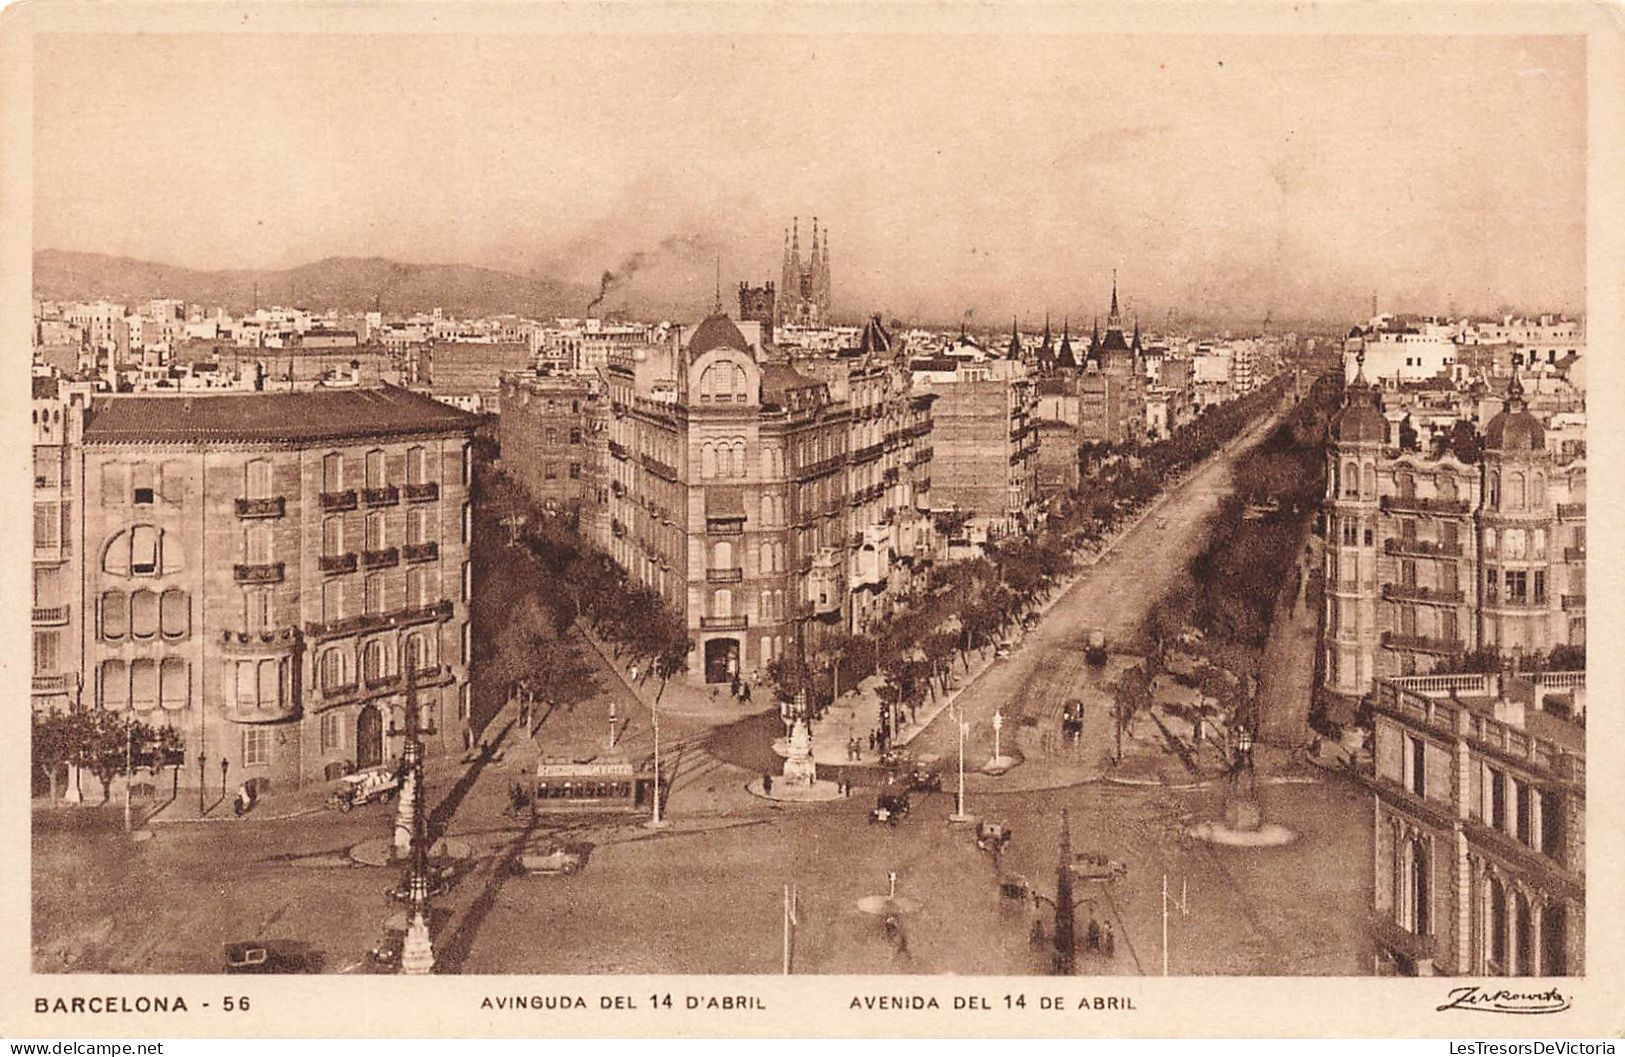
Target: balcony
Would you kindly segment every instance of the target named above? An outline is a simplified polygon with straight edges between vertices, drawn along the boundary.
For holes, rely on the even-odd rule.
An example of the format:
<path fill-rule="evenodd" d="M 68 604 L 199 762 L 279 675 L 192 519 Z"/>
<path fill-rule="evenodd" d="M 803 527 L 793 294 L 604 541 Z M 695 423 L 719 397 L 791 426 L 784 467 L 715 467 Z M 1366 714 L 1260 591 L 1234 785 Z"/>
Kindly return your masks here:
<path fill-rule="evenodd" d="M 382 549 L 365 550 L 361 551 L 361 568 L 366 569 L 374 569 L 392 567 L 400 563 L 400 549 L 393 547 L 380 548 Z"/>
<path fill-rule="evenodd" d="M 1586 560 L 1586 549 L 1583 545 L 1579 547 L 1566 547 L 1564 550 L 1564 557 L 1567 562 L 1582 562 Z"/>
<path fill-rule="evenodd" d="M 286 651 L 296 648 L 302 641 L 302 634 L 298 628 L 290 626 L 253 632 L 227 630 L 223 632 L 221 642 L 225 652 L 237 654 L 244 653 L 263 653 L 271 650 Z"/>
<path fill-rule="evenodd" d="M 394 486 L 385 486 L 378 488 L 367 488 L 362 490 L 361 495 L 362 501 L 370 507 L 398 505 L 400 498 L 400 490 Z"/>
<path fill-rule="evenodd" d="M 36 606 L 32 608 L 32 624 L 45 626 L 66 624 L 70 614 L 70 608 L 68 604 L 61 605 L 40 607 Z"/>
<path fill-rule="evenodd" d="M 748 626 L 748 619 L 745 615 L 738 616 L 701 616 L 700 621 L 701 630 L 745 630 Z"/>
<path fill-rule="evenodd" d="M 744 531 L 744 518 L 707 518 L 706 531 L 713 535 L 741 535 Z"/>
<path fill-rule="evenodd" d="M 454 604 L 450 601 L 441 601 L 428 606 L 396 610 L 382 613 L 370 613 L 328 622 L 307 622 L 304 631 L 307 638 L 324 639 L 362 632 L 446 620 L 454 614 Z"/>
<path fill-rule="evenodd" d="M 1566 594 L 1561 597 L 1561 604 L 1563 609 L 1567 611 L 1584 611 L 1586 607 L 1586 596 L 1583 594 Z"/>
<path fill-rule="evenodd" d="M 1587 504 L 1583 502 L 1576 503 L 1565 503 L 1557 505 L 1557 515 L 1560 520 L 1583 520 L 1586 516 Z"/>
<path fill-rule="evenodd" d="M 32 678 L 32 691 L 36 693 L 65 693 L 72 688 L 72 675 L 65 674 L 34 674 Z"/>
<path fill-rule="evenodd" d="M 282 517 L 285 513 L 285 498 L 281 496 L 255 499 L 239 498 L 235 501 L 236 516 L 240 518 L 265 518 Z"/>
<path fill-rule="evenodd" d="M 743 577 L 743 569 L 738 567 L 730 568 L 712 568 L 707 570 L 706 575 L 707 582 L 714 583 L 729 583 L 740 582 Z"/>
<path fill-rule="evenodd" d="M 341 554 L 319 556 L 319 570 L 324 573 L 347 573 L 354 572 L 357 567 L 357 555 L 352 552 Z"/>
<path fill-rule="evenodd" d="M 320 506 L 324 512 L 337 512 L 348 511 L 356 509 L 358 504 L 358 496 L 354 489 L 334 492 L 321 492 L 320 497 Z"/>
<path fill-rule="evenodd" d="M 438 500 L 440 494 L 438 483 L 434 482 L 427 482 L 415 484 L 406 484 L 403 488 L 404 499 L 409 502 L 424 502 Z"/>
<path fill-rule="evenodd" d="M 1425 557 L 1460 557 L 1463 551 L 1462 545 L 1458 542 L 1439 542 L 1409 538 L 1387 538 L 1384 542 L 1385 553 L 1392 555 L 1409 555 Z"/>
<path fill-rule="evenodd" d="M 234 580 L 241 584 L 269 584 L 281 582 L 284 578 L 284 563 L 280 562 L 255 564 L 238 564 L 234 566 Z"/>
<path fill-rule="evenodd" d="M 1464 515 L 1470 512 L 1470 503 L 1466 500 L 1397 496 L 1384 496 L 1381 500 L 1382 509 L 1391 511 L 1448 515 Z"/>
<path fill-rule="evenodd" d="M 863 464 L 879 458 L 884 452 L 884 443 L 867 446 L 852 452 L 851 461 L 855 464 Z"/>
<path fill-rule="evenodd" d="M 612 440 L 608 442 L 608 450 L 613 457 L 619 460 L 627 460 L 629 456 L 628 448 L 616 441 Z"/>
<path fill-rule="evenodd" d="M 1383 597 L 1392 600 L 1454 605 L 1463 602 L 1465 597 L 1461 591 L 1407 584 L 1385 584 L 1383 588 Z"/>
<path fill-rule="evenodd" d="M 1396 649 L 1447 656 L 1465 652 L 1465 643 L 1458 639 L 1446 639 L 1410 634 L 1402 634 L 1394 632 L 1384 632 L 1382 638 L 1383 647 L 1391 649 Z"/>
<path fill-rule="evenodd" d="M 678 479 L 676 469 L 670 465 L 650 455 L 645 454 L 640 457 L 640 462 L 645 469 L 657 476 L 671 483 L 676 483 Z"/>
<path fill-rule="evenodd" d="M 408 562 L 416 562 L 431 561 L 438 558 L 438 543 L 433 541 L 413 544 L 406 544 L 401 551 L 402 558 Z"/>

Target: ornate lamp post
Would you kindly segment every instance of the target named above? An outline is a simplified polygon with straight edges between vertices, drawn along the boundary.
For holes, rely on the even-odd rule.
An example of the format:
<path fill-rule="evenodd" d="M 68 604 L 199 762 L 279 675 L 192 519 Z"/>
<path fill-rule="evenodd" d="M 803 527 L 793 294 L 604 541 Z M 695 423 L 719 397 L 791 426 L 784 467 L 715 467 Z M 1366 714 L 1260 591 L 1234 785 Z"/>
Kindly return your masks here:
<path fill-rule="evenodd" d="M 403 811 L 409 811 L 410 870 L 405 888 L 410 908 L 409 924 L 402 948 L 400 970 L 403 975 L 423 975 L 432 972 L 434 956 L 426 915 L 429 892 L 428 857 L 425 836 L 423 810 L 423 781 L 421 729 L 416 690 L 417 657 L 409 655 L 407 662 L 405 743 L 403 748 L 402 767 L 408 788 L 402 792 Z"/>

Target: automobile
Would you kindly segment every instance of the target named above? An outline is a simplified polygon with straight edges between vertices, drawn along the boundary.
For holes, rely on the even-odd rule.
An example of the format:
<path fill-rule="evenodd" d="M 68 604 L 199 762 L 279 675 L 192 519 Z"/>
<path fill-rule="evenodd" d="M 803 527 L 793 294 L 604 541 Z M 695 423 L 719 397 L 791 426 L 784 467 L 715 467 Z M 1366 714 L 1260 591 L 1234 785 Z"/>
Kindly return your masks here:
<path fill-rule="evenodd" d="M 1004 823 L 982 821 L 977 824 L 976 843 L 979 849 L 996 855 L 1003 851 L 1012 838 L 1012 830 Z"/>
<path fill-rule="evenodd" d="M 401 784 L 401 775 L 393 768 L 380 766 L 366 769 L 341 777 L 338 781 L 340 786 L 329 796 L 329 804 L 341 812 L 347 812 L 358 806 L 378 800 L 388 801 L 398 794 Z"/>
<path fill-rule="evenodd" d="M 895 826 L 907 815 L 909 808 L 909 797 L 907 789 L 888 786 L 878 795 L 876 805 L 869 813 L 869 823 L 880 822 Z"/>
<path fill-rule="evenodd" d="M 544 850 L 527 852 L 520 855 L 519 866 L 522 872 L 535 874 L 572 875 L 582 869 L 586 861 L 586 856 L 581 850 L 565 845 L 551 845 Z"/>
<path fill-rule="evenodd" d="M 1081 853 L 1076 855 L 1070 867 L 1073 874 L 1085 880 L 1115 881 L 1126 877 L 1127 865 L 1100 853 Z"/>
<path fill-rule="evenodd" d="M 275 941 L 249 940 L 225 944 L 226 972 L 232 974 L 305 974 L 320 972 L 320 955 L 304 943 L 292 941 Z"/>
<path fill-rule="evenodd" d="M 1085 659 L 1089 665 L 1097 667 L 1104 666 L 1107 660 L 1107 654 L 1104 629 L 1098 628 L 1091 628 L 1086 631 Z"/>
<path fill-rule="evenodd" d="M 1081 735 L 1084 723 L 1085 706 L 1083 701 L 1079 699 L 1069 699 L 1064 704 L 1062 710 L 1062 733 L 1068 737 L 1075 738 Z"/>
<path fill-rule="evenodd" d="M 908 774 L 908 787 L 910 791 L 930 793 L 943 791 L 943 778 L 940 772 L 924 766 L 917 766 Z"/>

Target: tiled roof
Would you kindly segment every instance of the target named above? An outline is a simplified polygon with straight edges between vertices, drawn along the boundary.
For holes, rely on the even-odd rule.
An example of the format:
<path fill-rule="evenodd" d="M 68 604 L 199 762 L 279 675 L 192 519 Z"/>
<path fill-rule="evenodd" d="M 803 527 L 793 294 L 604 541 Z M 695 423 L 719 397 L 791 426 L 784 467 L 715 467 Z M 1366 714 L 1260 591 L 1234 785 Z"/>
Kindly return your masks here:
<path fill-rule="evenodd" d="M 112 396 L 93 399 L 85 431 L 86 443 L 277 441 L 323 440 L 360 437 L 472 431 L 478 418 L 425 396 L 392 385 L 379 388 L 167 396 Z"/>

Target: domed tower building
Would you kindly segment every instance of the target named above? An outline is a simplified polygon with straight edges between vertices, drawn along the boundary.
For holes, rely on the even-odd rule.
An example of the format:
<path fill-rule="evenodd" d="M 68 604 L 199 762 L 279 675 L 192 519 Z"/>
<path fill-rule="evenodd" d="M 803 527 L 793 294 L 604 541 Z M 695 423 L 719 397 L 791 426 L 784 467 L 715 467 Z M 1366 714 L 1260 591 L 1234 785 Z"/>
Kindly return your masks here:
<path fill-rule="evenodd" d="M 1341 702 L 1340 712 L 1351 715 L 1358 702 L 1371 688 L 1379 642 L 1378 615 L 1379 592 L 1377 534 L 1380 511 L 1378 470 L 1387 436 L 1387 423 L 1376 407 L 1362 370 L 1348 387 L 1344 406 L 1333 422 L 1329 455 L 1325 563 L 1324 691 L 1333 704 Z"/>
<path fill-rule="evenodd" d="M 1583 513 L 1577 538 L 1561 540 L 1557 499 L 1568 499 L 1570 475 L 1565 474 L 1554 490 L 1554 456 L 1546 447 L 1544 427 L 1526 406 L 1522 384 L 1514 372 L 1504 408 L 1485 426 L 1482 475 L 1482 502 L 1478 530 L 1482 566 L 1479 640 L 1485 646 L 1513 656 L 1543 651 L 1572 640 L 1564 605 L 1579 612 L 1578 636 L 1583 644 L 1584 570 Z"/>

